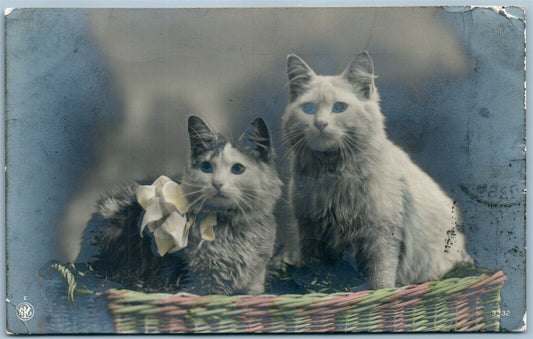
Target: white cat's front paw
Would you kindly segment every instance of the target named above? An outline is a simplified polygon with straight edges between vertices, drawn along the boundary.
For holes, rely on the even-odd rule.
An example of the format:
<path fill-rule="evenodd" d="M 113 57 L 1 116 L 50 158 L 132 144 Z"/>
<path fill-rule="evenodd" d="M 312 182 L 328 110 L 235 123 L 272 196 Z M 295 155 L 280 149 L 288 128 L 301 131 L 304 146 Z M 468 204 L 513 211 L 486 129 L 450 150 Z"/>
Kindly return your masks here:
<path fill-rule="evenodd" d="M 247 294 L 254 295 L 259 295 L 263 293 L 264 291 L 264 287 L 262 283 L 255 283 L 249 287 L 246 292 Z"/>
<path fill-rule="evenodd" d="M 372 289 L 379 289 L 386 288 L 395 287 L 395 276 L 393 275 L 381 274 L 373 274 L 368 277 L 368 280 L 369 284 Z"/>

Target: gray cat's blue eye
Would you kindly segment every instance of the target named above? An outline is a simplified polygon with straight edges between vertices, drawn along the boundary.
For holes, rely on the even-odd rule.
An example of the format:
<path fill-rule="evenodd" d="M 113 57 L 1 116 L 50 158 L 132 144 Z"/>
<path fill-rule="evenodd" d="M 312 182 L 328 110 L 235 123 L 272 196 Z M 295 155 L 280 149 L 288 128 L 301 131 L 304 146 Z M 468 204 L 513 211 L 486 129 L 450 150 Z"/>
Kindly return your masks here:
<path fill-rule="evenodd" d="M 339 113 L 343 112 L 347 109 L 348 105 L 346 103 L 342 102 L 337 102 L 333 105 L 332 110 L 335 113 Z"/>
<path fill-rule="evenodd" d="M 245 170 L 245 166 L 239 163 L 236 163 L 232 166 L 231 171 L 232 173 L 237 175 L 242 174 Z"/>
<path fill-rule="evenodd" d="M 314 104 L 310 103 L 305 103 L 301 105 L 301 107 L 302 111 L 307 114 L 314 114 L 316 112 L 316 108 Z"/>
<path fill-rule="evenodd" d="M 213 168 L 210 162 L 206 161 L 203 162 L 199 164 L 199 168 L 200 168 L 202 172 L 207 173 L 211 173 L 213 172 Z"/>

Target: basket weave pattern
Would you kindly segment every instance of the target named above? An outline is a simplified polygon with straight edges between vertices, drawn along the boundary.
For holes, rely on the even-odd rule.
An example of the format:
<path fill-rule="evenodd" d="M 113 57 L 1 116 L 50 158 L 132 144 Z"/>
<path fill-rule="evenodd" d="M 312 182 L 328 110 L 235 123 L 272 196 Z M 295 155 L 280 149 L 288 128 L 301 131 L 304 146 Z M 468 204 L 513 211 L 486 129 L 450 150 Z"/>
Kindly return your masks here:
<path fill-rule="evenodd" d="M 490 275 L 447 279 L 402 287 L 363 291 L 354 293 L 336 293 L 330 294 L 314 293 L 299 295 L 223 296 L 219 295 L 201 296 L 186 294 L 143 293 L 127 290 L 112 289 L 107 291 L 108 306 L 114 320 L 115 331 L 119 333 L 232 333 L 255 332 L 281 333 L 300 332 L 395 332 L 418 331 L 499 331 L 499 308 L 501 287 L 506 278 L 501 270 Z"/>

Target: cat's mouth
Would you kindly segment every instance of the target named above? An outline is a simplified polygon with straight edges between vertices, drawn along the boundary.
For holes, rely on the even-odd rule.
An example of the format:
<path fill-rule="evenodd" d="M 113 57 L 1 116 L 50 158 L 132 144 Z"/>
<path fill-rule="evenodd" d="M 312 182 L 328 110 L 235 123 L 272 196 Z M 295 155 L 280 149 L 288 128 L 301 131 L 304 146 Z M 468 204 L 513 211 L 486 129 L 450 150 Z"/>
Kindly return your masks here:
<path fill-rule="evenodd" d="M 336 143 L 333 137 L 330 135 L 329 135 L 322 132 L 306 136 L 307 144 L 312 150 L 322 152 L 328 151 L 336 147 Z"/>
<path fill-rule="evenodd" d="M 224 207 L 223 206 L 215 205 L 209 203 L 205 203 L 202 209 L 202 210 L 207 211 L 218 211 L 216 212 L 225 211 L 229 209 Z"/>
<path fill-rule="evenodd" d="M 227 210 L 232 208 L 234 204 L 233 203 L 230 198 L 225 195 L 221 192 L 214 192 L 207 200 L 204 205 L 204 209 L 206 209 L 216 211 Z"/>
<path fill-rule="evenodd" d="M 219 191 L 215 192 L 213 192 L 209 198 L 209 201 L 220 203 L 228 200 L 228 197 L 223 193 Z"/>

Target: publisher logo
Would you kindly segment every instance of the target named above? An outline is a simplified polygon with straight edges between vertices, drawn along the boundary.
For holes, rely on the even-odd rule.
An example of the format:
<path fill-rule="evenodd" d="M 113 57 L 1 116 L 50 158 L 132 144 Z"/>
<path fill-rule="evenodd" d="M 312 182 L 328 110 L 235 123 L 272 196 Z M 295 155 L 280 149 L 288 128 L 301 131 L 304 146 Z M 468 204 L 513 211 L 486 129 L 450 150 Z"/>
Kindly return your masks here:
<path fill-rule="evenodd" d="M 26 302 L 22 302 L 16 306 L 16 314 L 18 318 L 22 321 L 29 321 L 34 315 L 34 309 L 32 305 L 30 303 Z"/>

